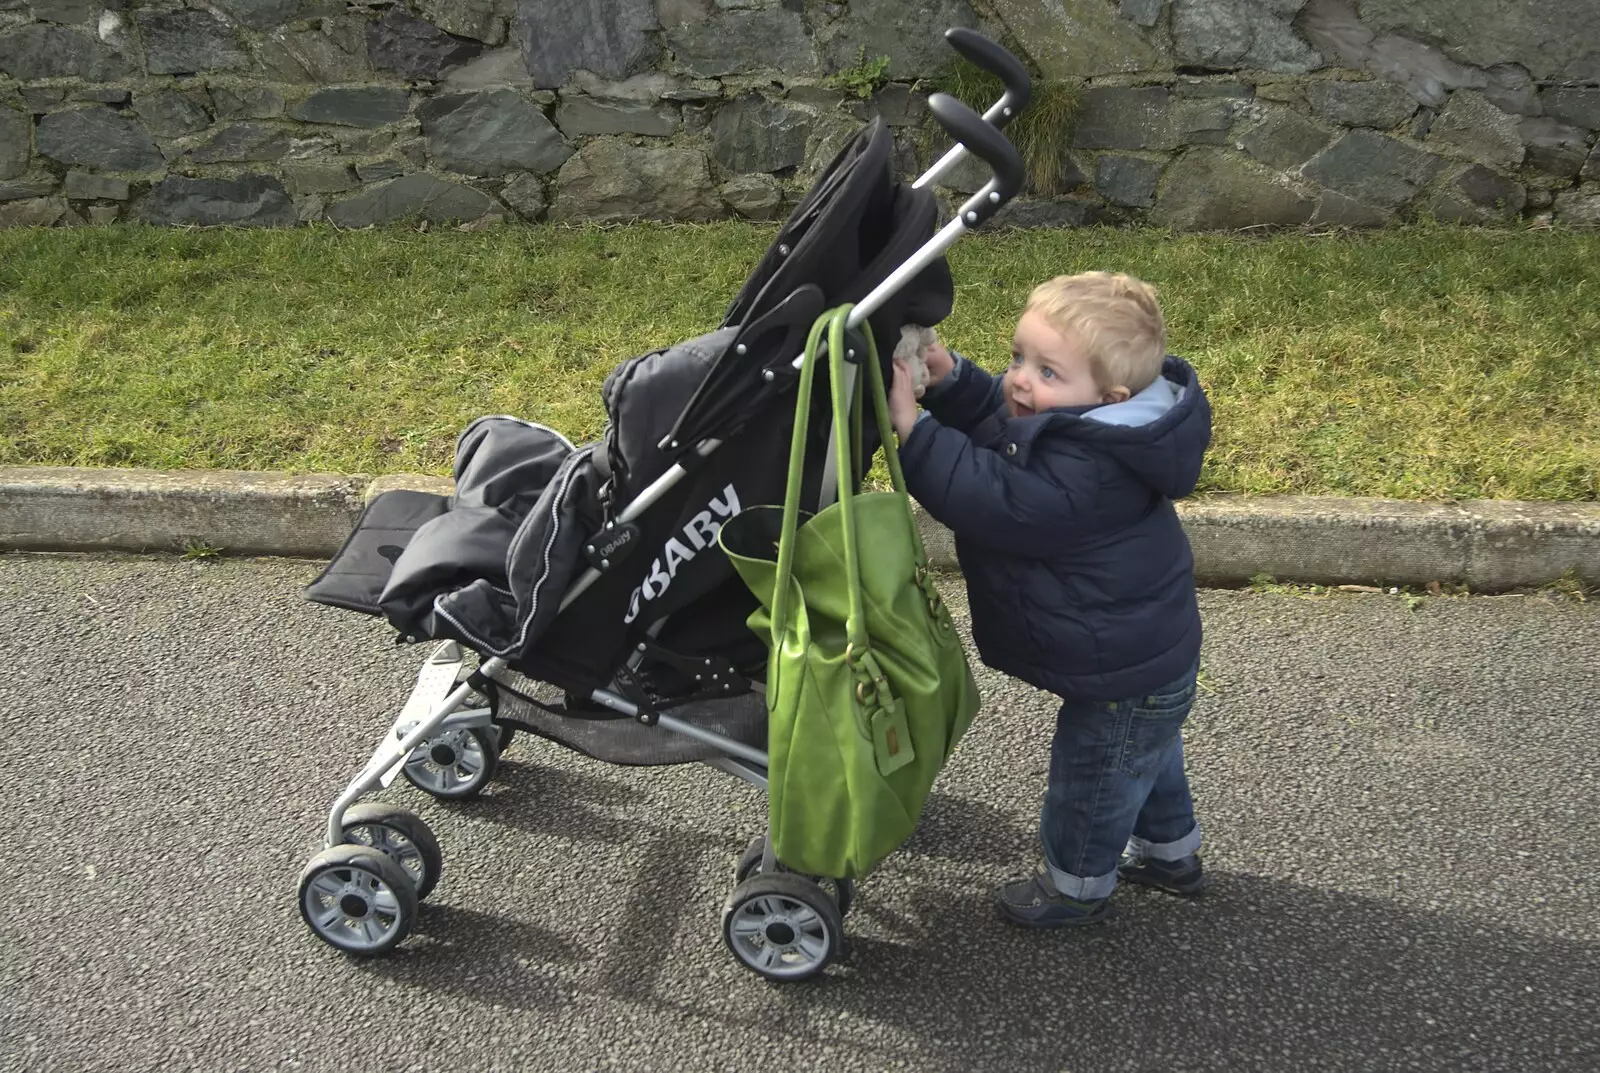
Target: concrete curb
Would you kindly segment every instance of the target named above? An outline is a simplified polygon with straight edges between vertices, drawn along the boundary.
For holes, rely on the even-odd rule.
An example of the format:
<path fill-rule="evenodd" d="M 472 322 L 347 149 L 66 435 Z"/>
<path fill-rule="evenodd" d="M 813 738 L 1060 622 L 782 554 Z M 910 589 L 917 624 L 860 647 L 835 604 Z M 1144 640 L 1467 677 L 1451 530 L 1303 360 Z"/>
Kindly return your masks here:
<path fill-rule="evenodd" d="M 1217 496 L 1181 503 L 1181 516 L 1195 550 L 1197 576 L 1203 583 L 1230 586 L 1266 574 L 1287 582 L 1425 585 L 1432 581 L 1463 584 L 1480 593 L 1539 586 L 1571 573 L 1600 584 L 1600 504 L 1553 504 L 1501 501 L 1422 503 L 1366 498 Z M 0 469 L 0 550 L 63 551 L 177 551 L 199 544 L 237 554 L 329 558 L 341 546 L 366 500 L 385 490 L 411 488 L 449 494 L 450 480 L 427 476 L 294 475 L 233 471 L 161 471 L 42 467 Z M 940 568 L 955 569 L 954 541 L 946 528 L 920 514 L 930 558 Z"/>

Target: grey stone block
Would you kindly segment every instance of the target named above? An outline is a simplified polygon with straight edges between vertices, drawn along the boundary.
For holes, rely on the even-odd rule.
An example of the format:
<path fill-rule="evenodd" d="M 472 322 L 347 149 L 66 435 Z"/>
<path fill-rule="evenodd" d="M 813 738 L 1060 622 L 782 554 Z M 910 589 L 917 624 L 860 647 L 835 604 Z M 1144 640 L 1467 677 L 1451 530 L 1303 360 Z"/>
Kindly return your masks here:
<path fill-rule="evenodd" d="M 0 181 L 0 202 L 42 198 L 55 193 L 57 184 L 53 178 L 38 178 L 36 179 L 20 179 L 8 181 Z"/>
<path fill-rule="evenodd" d="M 288 131 L 266 124 L 251 122 L 242 122 L 220 130 L 209 139 L 188 152 L 189 159 L 202 164 L 229 162 L 262 162 L 279 160 L 289 152 L 292 143 Z"/>
<path fill-rule="evenodd" d="M 1330 142 L 1332 133 L 1286 107 L 1270 107 L 1264 113 L 1260 121 L 1242 134 L 1239 140 L 1245 151 L 1254 158 L 1271 167 L 1282 170 L 1296 168 L 1314 156 Z"/>
<path fill-rule="evenodd" d="M 1119 15 L 1145 28 L 1155 27 L 1159 19 L 1164 0 L 1120 0 Z"/>
<path fill-rule="evenodd" d="M 1106 208 L 1098 200 L 1082 197 L 1063 197 L 1051 199 L 1015 199 L 1007 204 L 997 213 L 988 226 L 997 228 L 1030 229 L 1048 228 L 1055 229 L 1091 226 L 1103 222 L 1106 217 Z"/>
<path fill-rule="evenodd" d="M 282 171 L 286 186 L 291 194 L 302 195 L 341 193 L 354 188 L 358 184 L 355 175 L 347 164 L 317 161 L 294 161 L 283 164 Z"/>
<path fill-rule="evenodd" d="M 720 165 L 732 173 L 772 172 L 804 163 L 813 120 L 806 112 L 752 93 L 743 96 L 723 106 L 712 121 L 713 156 Z"/>
<path fill-rule="evenodd" d="M 40 198 L 0 202 L 0 229 L 50 227 L 61 221 L 69 211 L 67 201 L 58 197 Z"/>
<path fill-rule="evenodd" d="M 445 168 L 465 175 L 496 176 L 512 171 L 528 171 L 542 174 L 558 168 L 573 152 L 569 144 L 539 109 L 515 90 L 499 89 L 470 94 L 446 94 L 424 101 L 418 111 L 430 156 Z"/>
<path fill-rule="evenodd" d="M 1487 101 L 1481 94 L 1468 90 L 1458 90 L 1453 94 L 1444 108 L 1429 127 L 1427 143 L 1445 147 L 1468 159 L 1492 166 L 1510 167 L 1521 163 L 1525 153 L 1518 117 L 1505 112 Z"/>
<path fill-rule="evenodd" d="M 224 119 L 270 119 L 282 116 L 285 106 L 284 98 L 276 91 L 268 87 L 258 86 L 225 87 L 219 85 L 211 90 L 211 95 L 218 117 Z"/>
<path fill-rule="evenodd" d="M 1357 126 L 1388 130 L 1409 119 L 1417 110 L 1420 102 L 1402 87 L 1387 81 L 1319 81 L 1309 82 L 1305 87 L 1307 98 L 1315 114 L 1323 120 L 1347 126 Z"/>
<path fill-rule="evenodd" d="M 1309 222 L 1313 226 L 1325 226 L 1359 228 L 1372 228 L 1384 226 L 1392 220 L 1392 214 L 1364 204 L 1335 191 L 1324 191 L 1319 198 L 1317 207 Z"/>
<path fill-rule="evenodd" d="M 1169 91 L 1161 86 L 1133 88 L 1096 88 L 1086 92 L 1074 131 L 1072 145 L 1077 148 L 1170 150 L 1179 146 L 1179 138 L 1174 126 Z"/>
<path fill-rule="evenodd" d="M 160 137 L 169 138 L 181 137 L 204 129 L 211 124 L 212 118 L 207 106 L 210 102 L 205 89 L 185 90 L 164 89 L 148 94 L 139 94 L 134 101 L 134 110 L 150 131 Z"/>
<path fill-rule="evenodd" d="M 1310 221 L 1317 203 L 1289 186 L 1243 154 L 1222 149 L 1192 148 L 1168 166 L 1151 218 L 1157 224 L 1181 230 L 1228 230 L 1260 225 L 1296 226 Z"/>
<path fill-rule="evenodd" d="M 1557 221 L 1568 226 L 1585 228 L 1592 227 L 1600 227 L 1600 194 L 1577 191 L 1565 191 L 1556 194 L 1554 200 L 1554 216 Z"/>
<path fill-rule="evenodd" d="M 44 114 L 65 101 L 66 91 L 63 87 L 25 86 L 20 88 L 19 95 L 23 108 L 33 114 Z"/>
<path fill-rule="evenodd" d="M 35 18 L 44 21 L 72 25 L 90 23 L 103 8 L 97 0 L 29 0 L 28 6 Z"/>
<path fill-rule="evenodd" d="M 639 148 L 611 138 L 597 138 L 561 166 L 550 216 L 557 221 L 616 222 L 637 219 L 701 222 L 717 219 L 725 214 L 704 153 L 690 148 Z"/>
<path fill-rule="evenodd" d="M 338 87 L 318 90 L 290 111 L 292 117 L 303 121 L 366 128 L 375 128 L 399 121 L 406 116 L 409 105 L 409 95 L 406 90 L 398 88 L 370 86 L 366 87 Z"/>
<path fill-rule="evenodd" d="M 122 201 L 128 199 L 130 192 L 128 180 L 76 171 L 69 171 L 65 177 L 64 194 L 68 199 L 102 199 Z"/>
<path fill-rule="evenodd" d="M 1525 163 L 1538 170 L 1564 178 L 1576 177 L 1583 168 L 1588 151 L 1588 133 L 1549 117 L 1524 118 L 1519 125 L 1519 132 L 1526 146 Z"/>
<path fill-rule="evenodd" d="M 249 174 L 231 179 L 194 179 L 172 175 L 158 183 L 136 206 L 136 214 L 146 222 L 164 225 L 292 226 L 298 221 L 294 205 L 279 180 L 269 175 Z"/>
<path fill-rule="evenodd" d="M 1296 33 L 1286 16 L 1260 0 L 1172 0 L 1172 30 L 1175 52 L 1180 65 L 1222 69 L 1243 68 L 1285 73 L 1306 73 L 1323 65 L 1323 58 Z"/>
<path fill-rule="evenodd" d="M 1411 199 L 1420 187 L 1427 183 L 1444 164 L 1439 158 L 1381 134 L 1359 129 L 1351 131 L 1319 154 L 1302 169 L 1304 175 L 1329 188 L 1385 209 L 1394 209 Z"/>
<path fill-rule="evenodd" d="M 869 61 L 881 55 L 890 58 L 885 77 L 901 81 L 933 76 L 944 70 L 950 61 L 950 51 L 941 36 L 945 29 L 956 27 L 979 28 L 980 22 L 968 0 L 851 0 L 844 14 L 821 45 L 827 71 L 836 72 L 857 66 L 863 56 Z"/>
<path fill-rule="evenodd" d="M 507 17 L 513 5 L 492 0 L 416 0 L 417 10 L 429 21 L 452 35 L 477 41 L 489 46 L 501 45 L 507 38 Z"/>
<path fill-rule="evenodd" d="M 672 105 L 626 100 L 598 100 L 585 97 L 562 96 L 554 119 L 561 132 L 569 136 L 612 134 L 635 134 L 660 137 L 670 136 L 678 127 L 678 113 Z"/>
<path fill-rule="evenodd" d="M 698 24 L 683 25 L 667 31 L 666 40 L 678 70 L 695 77 L 717 77 L 771 70 L 802 76 L 816 72 L 818 65 L 816 52 L 800 12 L 782 9 L 725 12 Z"/>
<path fill-rule="evenodd" d="M 782 191 L 777 181 L 766 175 L 740 175 L 731 179 L 719 188 L 719 194 L 732 212 L 742 218 L 754 220 L 771 220 L 778 214 L 782 201 Z"/>
<path fill-rule="evenodd" d="M 0 35 L 0 72 L 22 81 L 61 78 L 79 78 L 89 82 L 109 82 L 134 75 L 134 69 L 119 53 L 86 30 L 35 23 Z"/>
<path fill-rule="evenodd" d="M 394 70 L 408 80 L 438 80 L 445 71 L 464 65 L 481 54 L 485 47 L 481 42 L 454 36 L 412 15 L 401 5 L 388 9 L 380 19 L 367 25 L 366 38 L 369 59 L 374 67 Z"/>
<path fill-rule="evenodd" d="M 131 96 L 131 91 L 127 89 L 118 87 L 86 87 L 75 89 L 70 93 L 73 101 L 97 103 L 112 105 L 124 105 L 130 102 Z"/>
<path fill-rule="evenodd" d="M 555 89 L 565 84 L 572 72 L 581 69 L 609 78 L 624 78 L 645 68 L 659 54 L 655 34 L 659 27 L 652 0 L 518 0 L 517 12 L 518 41 L 523 42 L 525 66 L 539 88 Z"/>
<path fill-rule="evenodd" d="M 250 66 L 250 61 L 233 32 L 227 25 L 207 11 L 187 10 L 162 12 L 141 10 L 133 14 L 144 49 L 147 69 L 152 74 L 184 74 L 214 71 L 241 70 Z"/>
<path fill-rule="evenodd" d="M 500 193 L 501 199 L 515 211 L 522 218 L 531 222 L 541 219 L 548 209 L 549 205 L 543 184 L 539 178 L 532 175 L 525 174 L 517 177 L 507 184 Z"/>
<path fill-rule="evenodd" d="M 1095 191 L 1112 204 L 1126 207 L 1147 208 L 1154 204 L 1155 192 L 1166 161 L 1108 154 L 1100 157 L 1096 167 Z"/>
<path fill-rule="evenodd" d="M 81 166 L 103 171 L 132 172 L 147 172 L 159 170 L 164 166 L 165 160 L 149 134 L 136 122 L 99 105 L 86 108 L 57 112 L 39 118 L 35 137 L 39 154 L 62 163 Z"/>
<path fill-rule="evenodd" d="M 1588 130 L 1600 130 L 1600 88 L 1570 87 L 1553 87 L 1545 90 L 1541 96 L 1545 112 L 1552 117 L 1565 123 Z"/>
<path fill-rule="evenodd" d="M 356 166 L 355 171 L 361 182 L 368 183 L 380 182 L 400 177 L 404 172 L 404 167 L 396 161 L 386 160 Z"/>
<path fill-rule="evenodd" d="M 363 227 L 383 224 L 418 216 L 433 222 L 466 222 L 478 219 L 497 207 L 497 201 L 480 191 L 424 174 L 414 174 L 370 188 L 355 196 L 330 205 L 327 210 L 328 219 L 342 227 Z"/>
<path fill-rule="evenodd" d="M 1520 184 L 1478 164 L 1467 168 L 1449 184 L 1435 194 L 1429 206 L 1436 218 L 1452 222 L 1473 223 L 1512 220 L 1520 216 L 1527 202 L 1526 189 Z"/>

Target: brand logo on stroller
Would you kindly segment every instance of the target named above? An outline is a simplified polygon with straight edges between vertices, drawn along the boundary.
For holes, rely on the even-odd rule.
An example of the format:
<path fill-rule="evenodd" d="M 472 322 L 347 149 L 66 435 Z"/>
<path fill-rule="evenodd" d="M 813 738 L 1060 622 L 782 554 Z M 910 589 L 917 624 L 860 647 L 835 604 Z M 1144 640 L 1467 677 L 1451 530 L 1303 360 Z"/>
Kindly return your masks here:
<path fill-rule="evenodd" d="M 698 554 L 714 546 L 723 522 L 740 512 L 741 506 L 734 486 L 730 483 L 683 527 L 681 540 L 676 534 L 668 539 L 660 556 L 652 561 L 649 573 L 634 593 L 624 623 L 631 623 L 639 616 L 645 602 L 659 599 L 669 588 L 683 564 L 693 560 Z"/>

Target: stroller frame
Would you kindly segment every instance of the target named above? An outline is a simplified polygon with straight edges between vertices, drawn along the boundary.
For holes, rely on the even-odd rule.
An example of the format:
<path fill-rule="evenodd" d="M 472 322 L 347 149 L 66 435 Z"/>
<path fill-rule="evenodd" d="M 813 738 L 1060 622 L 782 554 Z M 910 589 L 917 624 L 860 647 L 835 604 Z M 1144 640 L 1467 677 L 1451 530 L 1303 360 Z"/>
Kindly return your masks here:
<path fill-rule="evenodd" d="M 945 33 L 950 46 L 1000 77 L 1006 89 L 981 117 L 952 97 L 935 93 L 928 106 L 956 144 L 911 185 L 916 189 L 930 185 L 970 153 L 985 161 L 994 172 L 989 181 L 963 204 L 952 219 L 850 310 L 846 328 L 854 330 L 965 235 L 992 217 L 1022 186 L 1024 164 L 1001 130 L 1026 105 L 1031 85 L 1024 67 L 1005 49 L 975 32 L 958 28 Z M 463 681 L 460 673 L 466 661 L 457 641 L 443 641 L 424 662 L 408 700 L 363 767 L 331 805 L 325 828 L 324 854 L 338 847 L 348 848 L 350 827 L 383 823 L 368 817 L 349 818 L 359 799 L 372 790 L 390 785 L 419 746 L 453 732 L 499 733 L 491 705 L 478 702 L 495 689 L 510 666 L 506 657 L 485 658 Z M 767 791 L 767 751 L 662 712 L 656 712 L 610 690 L 597 687 L 586 699 L 618 714 L 709 747 L 719 754 L 699 761 Z M 639 492 L 607 526 L 623 525 L 637 518 L 690 473 L 681 461 Z M 771 979 L 794 980 L 819 973 L 831 955 L 795 964 L 759 964 L 734 949 L 746 966 Z M 768 834 L 762 837 L 759 862 L 753 844 L 739 870 L 776 880 L 802 878 L 782 875 Z M 835 440 L 830 432 L 818 509 L 836 499 Z M 404 830 L 401 838 L 354 848 L 384 850 L 394 859 L 395 843 L 428 842 L 437 855 L 437 843 L 423 825 L 422 831 Z M 602 576 L 592 566 L 572 583 L 559 605 L 564 610 Z M 835 886 L 836 916 L 849 902 L 849 880 L 830 880 Z M 351 954 L 382 954 L 399 941 L 343 948 Z M 691 448 L 701 459 L 714 453 L 724 442 L 710 437 Z M 845 397 L 852 395 L 857 373 L 854 365 L 846 365 Z M 791 912 L 784 927 L 797 928 L 797 915 Z M 668 438 L 661 448 L 676 450 L 680 444 Z M 750 690 L 764 693 L 764 683 L 750 682 Z M 334 942 L 306 916 L 318 936 Z M 805 362 L 802 354 L 790 363 L 797 370 Z M 405 875 L 397 863 L 388 876 Z M 302 876 L 302 913 L 307 914 Z M 422 821 L 404 813 L 413 826 Z"/>

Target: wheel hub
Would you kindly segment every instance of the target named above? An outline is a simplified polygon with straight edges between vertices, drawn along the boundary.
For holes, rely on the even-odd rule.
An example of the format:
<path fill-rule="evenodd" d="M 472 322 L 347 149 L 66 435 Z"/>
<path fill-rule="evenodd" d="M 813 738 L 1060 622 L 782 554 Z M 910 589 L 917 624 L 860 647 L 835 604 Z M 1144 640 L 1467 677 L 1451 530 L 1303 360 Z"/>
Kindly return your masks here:
<path fill-rule="evenodd" d="M 345 916 L 354 919 L 360 919 L 366 916 L 370 908 L 366 899 L 358 893 L 352 892 L 341 895 L 338 905 Z"/>
<path fill-rule="evenodd" d="M 784 947 L 791 946 L 796 940 L 796 931 L 792 924 L 786 919 L 770 919 L 764 923 L 763 933 L 767 942 L 775 946 Z"/>
<path fill-rule="evenodd" d="M 432 747 L 429 754 L 431 761 L 441 767 L 449 767 L 455 765 L 457 758 L 456 753 L 449 743 L 442 741 L 438 741 Z"/>

